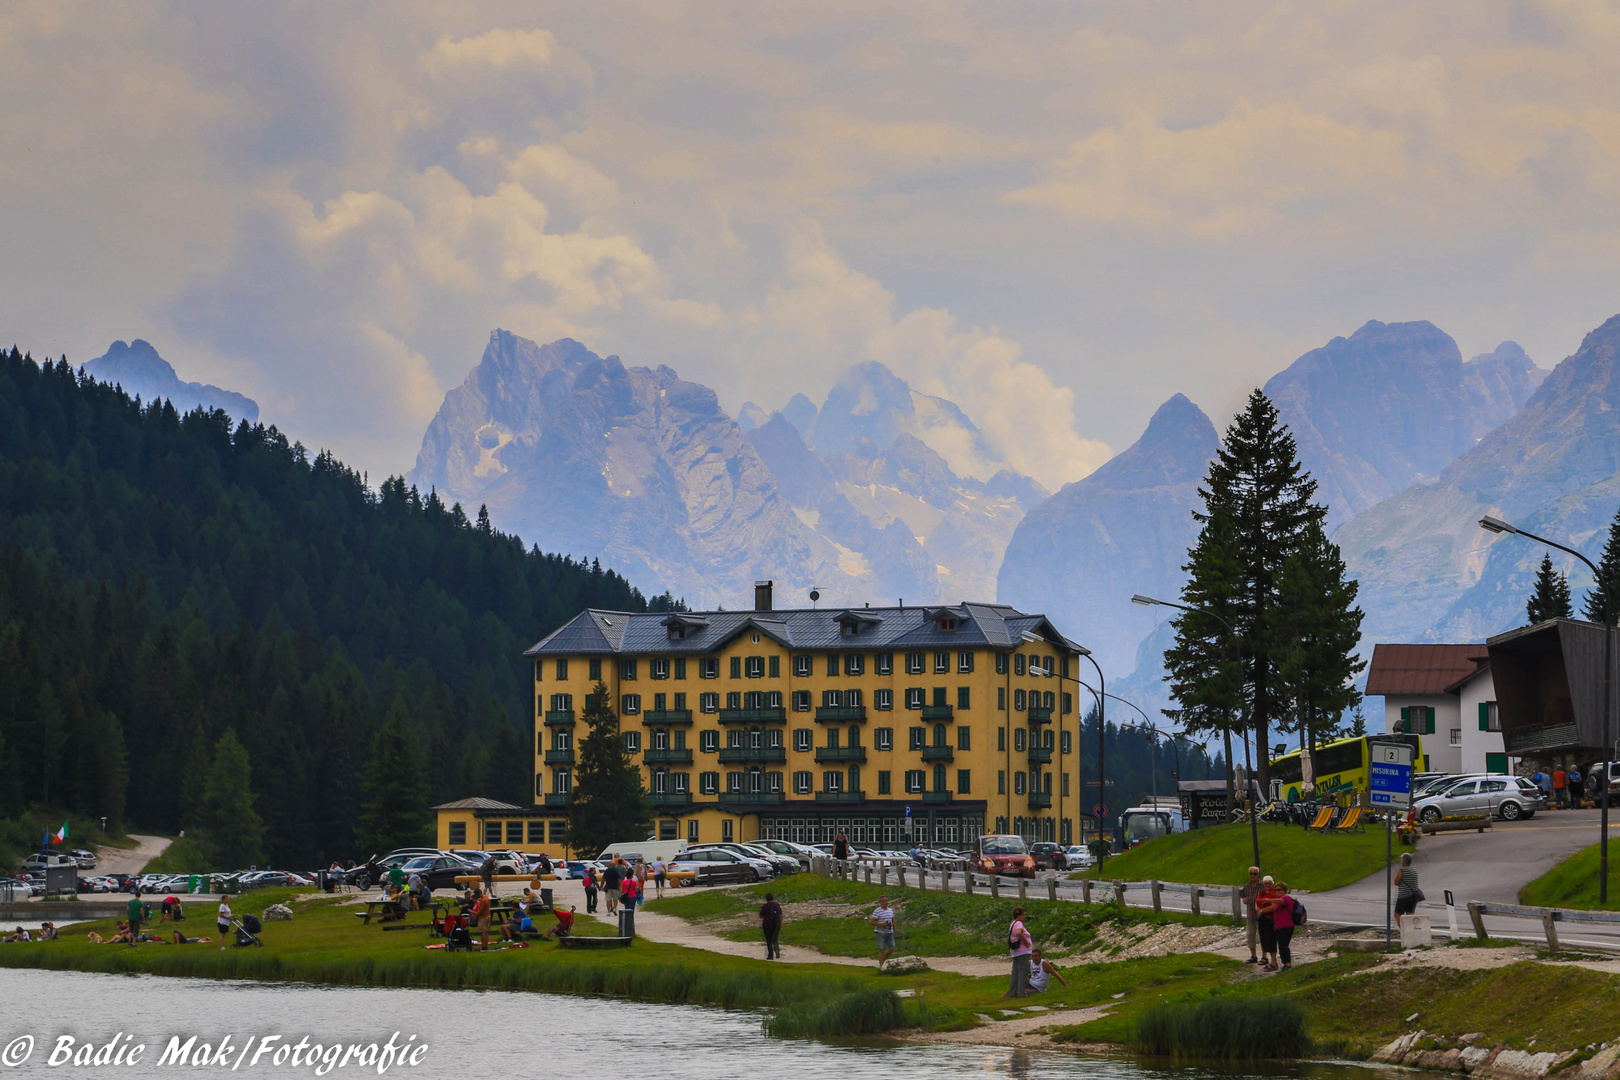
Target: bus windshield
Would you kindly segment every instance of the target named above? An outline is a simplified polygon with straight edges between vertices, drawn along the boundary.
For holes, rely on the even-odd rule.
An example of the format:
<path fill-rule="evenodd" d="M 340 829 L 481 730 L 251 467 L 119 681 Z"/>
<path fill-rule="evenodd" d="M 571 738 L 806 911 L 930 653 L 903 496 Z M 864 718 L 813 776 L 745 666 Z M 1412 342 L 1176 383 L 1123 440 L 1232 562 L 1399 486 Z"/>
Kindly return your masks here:
<path fill-rule="evenodd" d="M 1126 844 L 1132 844 L 1165 835 L 1170 831 L 1169 816 L 1162 812 L 1139 811 L 1124 813 L 1122 823 Z"/>

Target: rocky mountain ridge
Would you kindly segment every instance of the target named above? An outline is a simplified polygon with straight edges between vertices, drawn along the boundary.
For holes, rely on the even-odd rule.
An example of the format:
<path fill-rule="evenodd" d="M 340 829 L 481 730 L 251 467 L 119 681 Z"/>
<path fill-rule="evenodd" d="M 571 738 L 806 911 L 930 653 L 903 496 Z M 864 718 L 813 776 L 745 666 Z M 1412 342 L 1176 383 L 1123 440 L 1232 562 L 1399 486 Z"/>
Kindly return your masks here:
<path fill-rule="evenodd" d="M 238 421 L 258 422 L 259 408 L 256 402 L 241 394 L 211 385 L 181 381 L 174 369 L 149 342 L 138 338 L 127 343 L 122 340 L 114 341 L 103 355 L 87 362 L 83 370 L 100 381 L 121 386 L 127 393 L 148 402 L 161 398 L 169 400 L 182 414 L 200 406 L 206 409 L 222 409 Z"/>

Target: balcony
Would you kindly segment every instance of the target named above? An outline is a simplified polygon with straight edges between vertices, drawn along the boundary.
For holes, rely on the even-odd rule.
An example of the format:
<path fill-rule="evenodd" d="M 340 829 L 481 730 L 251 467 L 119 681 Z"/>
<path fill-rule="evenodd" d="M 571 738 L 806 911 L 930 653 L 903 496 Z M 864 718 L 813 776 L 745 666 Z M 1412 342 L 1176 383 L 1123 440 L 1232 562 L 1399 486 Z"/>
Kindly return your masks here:
<path fill-rule="evenodd" d="M 544 805 L 548 807 L 565 807 L 569 805 L 571 797 L 570 793 L 554 793 L 545 795 L 544 800 Z"/>
<path fill-rule="evenodd" d="M 1028 797 L 1029 806 L 1033 809 L 1051 808 L 1052 803 L 1052 794 L 1042 791 L 1031 791 Z"/>
<path fill-rule="evenodd" d="M 786 747 L 726 747 L 719 751 L 718 759 L 721 764 L 740 763 L 780 764 L 786 761 Z"/>
<path fill-rule="evenodd" d="M 667 709 L 665 710 L 648 710 L 642 713 L 642 724 L 647 725 L 690 725 L 692 721 L 692 711 L 688 709 Z"/>
<path fill-rule="evenodd" d="M 544 764 L 549 765 L 572 765 L 575 760 L 575 751 L 571 748 L 561 750 L 547 750 L 544 754 Z"/>
<path fill-rule="evenodd" d="M 691 805 L 692 799 L 690 791 L 680 791 L 677 792 L 653 793 L 649 795 L 649 801 L 655 807 L 683 807 Z"/>
<path fill-rule="evenodd" d="M 1027 720 L 1031 725 L 1052 723 L 1053 708 L 1031 706 L 1027 711 Z"/>
<path fill-rule="evenodd" d="M 548 726 L 562 726 L 571 727 L 576 723 L 574 710 L 547 710 L 544 715 L 544 723 Z"/>
<path fill-rule="evenodd" d="M 718 798 L 721 805 L 781 805 L 786 801 L 784 792 L 762 792 L 725 792 L 720 794 Z"/>
<path fill-rule="evenodd" d="M 921 719 L 925 721 L 948 721 L 953 719 L 954 713 L 953 706 L 935 704 L 923 706 L 921 710 Z"/>
<path fill-rule="evenodd" d="M 1053 750 L 1042 746 L 1031 745 L 1028 752 L 1028 759 L 1031 764 L 1049 764 L 1053 758 Z"/>
<path fill-rule="evenodd" d="M 644 760 L 647 765 L 691 765 L 693 761 L 693 753 L 691 749 L 647 749 L 644 754 Z"/>
<path fill-rule="evenodd" d="M 864 791 L 840 791 L 836 792 L 820 791 L 815 793 L 815 801 L 819 804 L 859 804 L 865 801 Z"/>
<path fill-rule="evenodd" d="M 815 760 L 819 763 L 863 763 L 866 759 L 866 748 L 861 746 L 839 747 L 830 747 L 822 746 L 815 749 Z"/>
<path fill-rule="evenodd" d="M 816 709 L 815 721 L 819 723 L 838 723 L 865 722 L 867 718 L 867 706 L 823 706 Z"/>
<path fill-rule="evenodd" d="M 952 792 L 936 790 L 937 791 L 927 791 L 922 793 L 922 802 L 925 804 L 934 804 L 951 803 L 954 797 Z"/>
<path fill-rule="evenodd" d="M 759 708 L 720 709 L 719 722 L 723 724 L 749 724 L 786 723 L 786 711 L 785 707 L 763 707 Z"/>
<path fill-rule="evenodd" d="M 938 761 L 943 762 L 949 762 L 954 760 L 954 749 L 948 745 L 933 745 L 922 747 L 921 752 L 922 760 L 926 762 Z"/>

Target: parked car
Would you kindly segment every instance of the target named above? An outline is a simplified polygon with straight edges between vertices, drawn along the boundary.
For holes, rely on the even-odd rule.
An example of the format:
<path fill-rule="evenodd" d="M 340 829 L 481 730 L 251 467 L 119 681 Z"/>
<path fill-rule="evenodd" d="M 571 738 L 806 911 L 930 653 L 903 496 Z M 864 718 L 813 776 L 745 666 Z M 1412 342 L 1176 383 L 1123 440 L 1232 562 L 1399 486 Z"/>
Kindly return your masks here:
<path fill-rule="evenodd" d="M 781 868 L 791 865 L 785 872 L 795 874 L 798 870 L 798 861 L 787 856 L 781 856 L 767 850 L 757 850 L 746 844 L 722 841 L 703 845 L 694 845 L 698 850 L 721 850 L 728 851 L 756 864 L 763 864 L 764 870 L 762 877 L 773 877 L 785 871 Z M 686 851 L 691 851 L 694 847 L 688 847 Z"/>
<path fill-rule="evenodd" d="M 497 851 L 487 851 L 468 849 L 456 849 L 446 853 L 459 857 L 472 868 L 472 872 L 476 873 L 491 855 L 495 858 L 495 873 L 499 875 L 506 874 L 520 874 L 524 872 L 510 853 Z"/>
<path fill-rule="evenodd" d="M 428 889 L 434 891 L 455 889 L 457 886 L 454 878 L 468 874 L 464 862 L 452 856 L 440 854 L 420 857 L 408 861 L 400 867 L 408 879 L 413 875 L 421 875 Z"/>
<path fill-rule="evenodd" d="M 1035 869 L 1059 869 L 1059 859 L 1063 850 L 1061 846 L 1052 842 L 1038 842 L 1030 846 L 1029 852 L 1034 861 Z"/>
<path fill-rule="evenodd" d="M 692 871 L 694 884 L 716 884 L 760 881 L 771 875 L 770 865 L 762 860 L 750 859 L 731 851 L 718 848 L 689 849 L 681 853 L 670 866 L 677 871 Z"/>
<path fill-rule="evenodd" d="M 1420 821 L 1435 822 L 1446 818 L 1469 817 L 1483 815 L 1508 821 L 1532 817 L 1545 806 L 1545 797 L 1529 778 L 1488 775 L 1464 778 L 1435 794 L 1419 800 L 1414 806 L 1416 816 Z"/>
<path fill-rule="evenodd" d="M 50 853 L 37 853 L 26 858 L 21 862 L 21 868 L 25 871 L 43 870 L 48 867 L 75 866 L 74 860 L 65 855 Z"/>
<path fill-rule="evenodd" d="M 1057 856 L 1057 865 L 1059 869 L 1068 870 L 1080 870 L 1089 869 L 1095 861 L 1094 857 L 1088 848 L 1082 845 L 1072 845 L 1063 849 Z"/>
<path fill-rule="evenodd" d="M 1437 794 L 1463 778 L 1461 774 L 1441 773 L 1427 773 L 1415 776 L 1412 783 L 1412 798 L 1416 800 L 1432 795 Z"/>
<path fill-rule="evenodd" d="M 780 855 L 790 856 L 796 860 L 800 868 L 804 870 L 809 869 L 811 856 L 816 853 L 812 849 L 786 841 L 774 839 L 755 841 L 754 846 L 761 847 Z"/>
<path fill-rule="evenodd" d="M 94 869 L 98 861 L 94 852 L 87 849 L 75 849 L 68 852 L 68 856 L 74 860 L 80 869 Z"/>
<path fill-rule="evenodd" d="M 1016 876 L 1033 877 L 1035 870 L 1035 862 L 1021 836 L 1007 834 L 986 834 L 979 837 L 973 857 L 977 868 L 986 872 Z"/>

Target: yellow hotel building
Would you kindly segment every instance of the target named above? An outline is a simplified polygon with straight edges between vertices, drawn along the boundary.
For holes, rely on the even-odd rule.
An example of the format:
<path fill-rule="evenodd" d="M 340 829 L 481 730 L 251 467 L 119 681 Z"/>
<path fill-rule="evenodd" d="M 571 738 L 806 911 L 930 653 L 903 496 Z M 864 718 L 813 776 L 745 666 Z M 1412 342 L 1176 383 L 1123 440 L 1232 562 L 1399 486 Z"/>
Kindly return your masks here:
<path fill-rule="evenodd" d="M 998 605 L 772 610 L 770 582 L 760 582 L 754 611 L 643 613 L 586 610 L 530 649 L 535 679 L 535 806 L 528 810 L 473 798 L 438 808 L 440 847 L 513 847 L 564 855 L 566 817 L 586 696 L 599 680 L 608 687 L 627 748 L 639 760 L 656 817 L 656 837 L 701 842 L 772 837 L 804 843 L 828 842 L 842 828 L 855 844 L 967 844 L 986 831 L 1018 833 L 1031 841 L 1073 842 L 1084 803 L 1079 781 L 1078 659 L 1087 651 L 1061 635 L 1046 618 Z"/>

